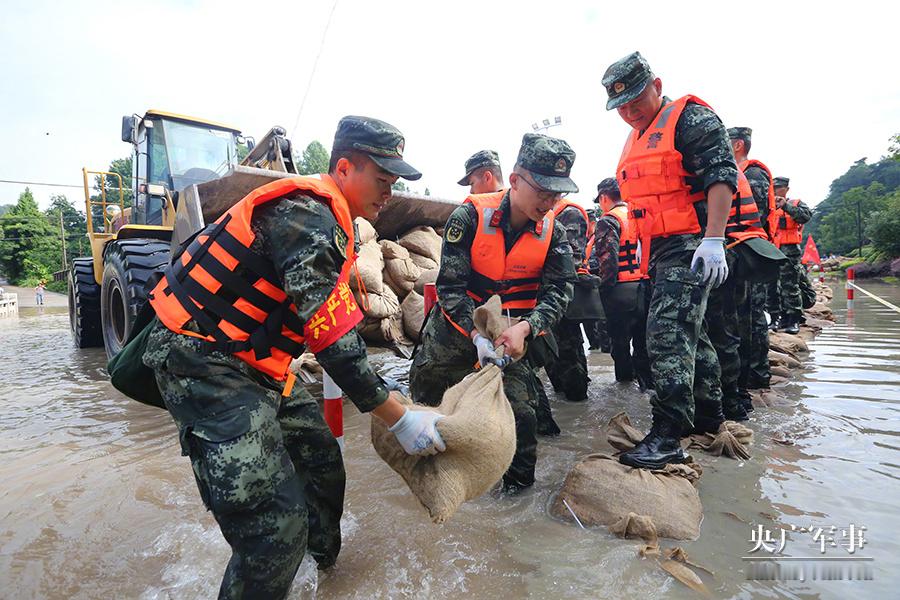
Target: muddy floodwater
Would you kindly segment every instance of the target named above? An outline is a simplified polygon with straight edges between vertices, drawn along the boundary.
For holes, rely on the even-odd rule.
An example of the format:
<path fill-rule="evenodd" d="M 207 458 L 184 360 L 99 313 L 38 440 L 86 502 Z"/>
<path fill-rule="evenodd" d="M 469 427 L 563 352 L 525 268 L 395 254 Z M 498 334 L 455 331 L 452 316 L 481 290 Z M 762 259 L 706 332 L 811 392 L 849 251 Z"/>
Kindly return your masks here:
<path fill-rule="evenodd" d="M 209 513 L 204 510 L 168 414 L 128 400 L 108 385 L 103 350 L 76 350 L 71 343 L 66 309 L 24 307 L 17 318 L 0 319 L 0 598 L 212 598 L 230 553 Z M 787 399 L 782 405 L 754 411 L 749 426 L 757 433 L 749 461 L 695 455 L 705 468 L 699 487 L 705 515 L 699 540 L 679 543 L 694 561 L 715 573 L 700 575 L 715 597 L 758 598 L 898 598 L 900 576 L 900 315 L 858 293 L 854 311 L 847 313 L 841 282 L 834 282 L 837 323 L 814 340 L 805 371 L 778 391 Z M 635 388 L 614 383 L 609 355 L 591 354 L 591 399 L 580 405 L 554 399 L 554 412 L 564 434 L 540 441 L 536 487 L 516 498 L 484 497 L 463 506 L 447 524 L 433 526 L 399 478 L 376 455 L 368 441 L 369 417 L 345 408 L 347 496 L 343 525 L 344 547 L 334 570 L 319 574 L 305 561 L 292 589 L 291 598 L 696 598 L 694 593 L 660 569 L 655 560 L 637 557 L 638 541 L 617 539 L 603 528 L 585 529 L 549 517 L 548 506 L 570 467 L 587 453 L 609 450 L 601 434 L 607 419 L 624 409 L 639 428 L 649 427 L 648 404 Z M 820 560 L 784 560 L 781 575 L 805 576 L 805 581 L 764 581 L 749 579 L 758 557 L 771 556 L 764 547 L 753 550 L 761 532 L 768 532 L 780 556 Z M 373 360 L 385 374 L 405 379 L 408 362 L 380 353 Z M 900 305 L 900 286 L 862 282 L 866 289 Z M 864 581 L 813 580 L 813 570 L 829 567 Z M 850 553 L 850 525 L 857 547 L 861 530 L 865 544 Z"/>

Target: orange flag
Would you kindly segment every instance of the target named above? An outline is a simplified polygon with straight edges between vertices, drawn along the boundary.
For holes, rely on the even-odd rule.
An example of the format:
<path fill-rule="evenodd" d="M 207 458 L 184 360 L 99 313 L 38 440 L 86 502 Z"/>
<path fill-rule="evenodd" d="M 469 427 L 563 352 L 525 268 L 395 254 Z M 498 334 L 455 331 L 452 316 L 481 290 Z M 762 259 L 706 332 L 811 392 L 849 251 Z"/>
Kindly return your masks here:
<path fill-rule="evenodd" d="M 804 264 L 820 264 L 821 262 L 820 256 L 814 241 L 812 235 L 809 235 L 806 243 L 804 252 L 801 261 Z"/>

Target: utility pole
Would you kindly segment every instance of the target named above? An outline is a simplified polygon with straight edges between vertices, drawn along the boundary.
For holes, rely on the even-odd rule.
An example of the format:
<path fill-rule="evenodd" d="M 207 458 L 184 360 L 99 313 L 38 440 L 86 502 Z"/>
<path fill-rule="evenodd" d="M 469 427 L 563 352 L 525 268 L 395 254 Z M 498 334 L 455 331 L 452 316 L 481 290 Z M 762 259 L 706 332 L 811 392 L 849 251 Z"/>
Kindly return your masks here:
<path fill-rule="evenodd" d="M 861 200 L 857 200 L 857 222 L 858 244 L 858 257 L 862 259 L 862 246 L 861 223 Z"/>
<path fill-rule="evenodd" d="M 60 220 L 60 232 L 62 244 L 62 269 L 63 271 L 67 270 L 66 241 L 64 229 L 63 216 L 63 212 L 61 208 L 59 212 Z"/>

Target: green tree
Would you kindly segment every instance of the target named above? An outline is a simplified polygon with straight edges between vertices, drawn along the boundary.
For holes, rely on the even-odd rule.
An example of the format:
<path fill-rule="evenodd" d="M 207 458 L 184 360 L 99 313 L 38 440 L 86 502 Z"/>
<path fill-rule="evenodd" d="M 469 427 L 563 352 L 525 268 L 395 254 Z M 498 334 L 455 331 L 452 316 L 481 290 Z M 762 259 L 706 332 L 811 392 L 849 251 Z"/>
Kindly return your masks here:
<path fill-rule="evenodd" d="M 842 194 L 840 198 L 840 204 L 833 209 L 823 220 L 817 239 L 829 253 L 845 254 L 859 247 L 859 234 L 863 232 L 861 244 L 865 245 L 868 240 L 865 233 L 868 221 L 873 214 L 883 209 L 886 203 L 886 189 L 883 184 L 876 182 L 866 187 L 855 187 Z"/>
<path fill-rule="evenodd" d="M 889 154 L 887 158 L 889 158 L 896 161 L 900 161 L 900 133 L 893 135 L 890 139 L 890 145 L 888 149 Z"/>
<path fill-rule="evenodd" d="M 133 206 L 132 173 L 132 155 L 125 158 L 113 160 L 107 169 L 108 172 L 116 173 L 122 177 L 122 184 L 121 197 L 124 201 L 124 208 Z M 107 204 L 118 204 L 120 199 L 119 181 L 117 177 L 94 175 L 94 185 L 91 191 L 91 201 L 100 202 L 102 197 L 101 190 L 105 187 Z M 104 221 L 100 205 L 95 205 L 92 209 L 93 226 L 96 232 L 102 231 Z"/>
<path fill-rule="evenodd" d="M 888 257 L 900 256 L 900 190 L 896 190 L 884 199 L 884 206 L 878 211 L 872 214 L 866 228 L 866 234 L 877 251 Z"/>
<path fill-rule="evenodd" d="M 61 244 L 59 236 L 50 223 L 46 215 L 41 212 L 29 188 L 27 188 L 19 197 L 16 205 L 0 219 L 0 231 L 2 235 L 0 242 L 0 268 L 13 284 L 30 285 L 40 279 L 48 279 L 52 272 L 61 268 Z"/>
<path fill-rule="evenodd" d="M 56 230 L 59 236 L 60 213 L 62 213 L 62 219 L 66 242 L 66 253 L 69 263 L 81 254 L 81 250 L 84 246 L 87 229 L 86 215 L 72 204 L 65 195 L 53 195 L 51 199 L 51 206 L 46 212 L 50 223 Z"/>
<path fill-rule="evenodd" d="M 410 191 L 406 184 L 401 180 L 399 179 L 391 186 L 394 191 L 408 192 Z"/>
<path fill-rule="evenodd" d="M 323 145 L 318 140 L 313 140 L 306 147 L 297 166 L 301 175 L 313 175 L 323 173 L 327 173 L 330 159 L 330 155 Z"/>

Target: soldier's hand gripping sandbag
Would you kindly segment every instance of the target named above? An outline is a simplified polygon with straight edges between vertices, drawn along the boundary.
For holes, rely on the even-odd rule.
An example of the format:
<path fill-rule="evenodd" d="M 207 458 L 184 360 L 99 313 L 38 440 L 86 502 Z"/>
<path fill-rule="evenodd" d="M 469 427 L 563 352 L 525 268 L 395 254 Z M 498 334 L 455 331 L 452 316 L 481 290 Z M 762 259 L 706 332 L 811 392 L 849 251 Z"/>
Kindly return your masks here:
<path fill-rule="evenodd" d="M 479 333 L 476 333 L 472 339 L 478 355 L 478 361 L 482 368 L 492 364 L 496 365 L 502 369 L 510 362 L 508 356 L 497 357 L 497 351 L 493 343 Z"/>
<path fill-rule="evenodd" d="M 434 424 L 444 417 L 440 413 L 429 411 L 414 411 L 407 409 L 403 416 L 389 429 L 395 436 L 400 444 L 407 453 L 413 455 L 433 455 L 446 449 L 444 442 Z"/>
<path fill-rule="evenodd" d="M 698 248 L 694 252 L 690 268 L 696 273 L 702 272 L 704 283 L 712 283 L 714 288 L 724 283 L 728 276 L 728 268 L 725 255 L 724 237 L 705 237 Z"/>

